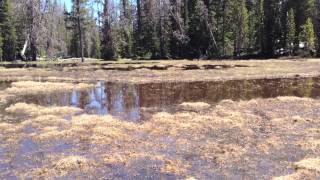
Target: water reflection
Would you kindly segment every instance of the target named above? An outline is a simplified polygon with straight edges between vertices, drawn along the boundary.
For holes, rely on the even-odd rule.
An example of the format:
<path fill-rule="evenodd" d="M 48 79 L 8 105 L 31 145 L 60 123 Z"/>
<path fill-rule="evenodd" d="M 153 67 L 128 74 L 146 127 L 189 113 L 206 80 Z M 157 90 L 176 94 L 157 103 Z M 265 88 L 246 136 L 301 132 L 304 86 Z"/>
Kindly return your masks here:
<path fill-rule="evenodd" d="M 273 79 L 247 80 L 238 80 L 214 82 L 173 82 L 136 84 L 115 83 L 99 81 L 94 88 L 83 91 L 77 91 L 62 93 L 57 93 L 33 96 L 25 96 L 21 97 L 16 101 L 37 104 L 44 106 L 73 106 L 83 108 L 86 113 L 93 114 L 106 115 L 110 114 L 124 120 L 135 121 L 135 122 L 147 119 L 151 115 L 145 111 L 149 109 L 166 110 L 172 110 L 174 105 L 184 102 L 195 102 L 200 101 L 212 104 L 220 101 L 224 99 L 241 100 L 247 100 L 257 98 L 268 98 L 280 96 L 288 96 L 309 97 L 316 98 L 320 97 L 320 77 L 313 78 Z"/>
<path fill-rule="evenodd" d="M 69 97 L 71 103 L 63 103 L 59 105 L 69 105 L 79 107 L 85 110 L 89 114 L 93 114 L 106 115 L 110 114 L 119 118 L 132 121 L 140 121 L 140 107 L 139 98 L 136 86 L 132 85 L 122 84 L 108 83 L 100 81 L 96 84 L 95 88 L 84 91 L 74 91 L 70 94 L 66 93 L 64 95 Z"/>

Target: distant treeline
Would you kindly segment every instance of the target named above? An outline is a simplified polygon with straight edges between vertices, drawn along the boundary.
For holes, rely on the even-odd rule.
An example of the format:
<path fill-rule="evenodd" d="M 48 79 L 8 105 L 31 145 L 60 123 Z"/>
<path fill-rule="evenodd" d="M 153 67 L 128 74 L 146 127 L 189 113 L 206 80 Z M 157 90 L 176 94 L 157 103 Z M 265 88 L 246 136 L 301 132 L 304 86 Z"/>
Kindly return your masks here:
<path fill-rule="evenodd" d="M 69 12 L 59 0 L 0 0 L 0 54 L 1 60 L 10 61 L 21 58 L 22 59 L 34 60 L 38 58 L 81 57 L 102 58 L 106 60 L 120 58 L 157 59 L 201 58 L 205 59 L 214 58 L 264 58 L 293 55 L 310 56 L 320 56 L 320 0 L 133 0 L 73 0 L 73 6 Z"/>

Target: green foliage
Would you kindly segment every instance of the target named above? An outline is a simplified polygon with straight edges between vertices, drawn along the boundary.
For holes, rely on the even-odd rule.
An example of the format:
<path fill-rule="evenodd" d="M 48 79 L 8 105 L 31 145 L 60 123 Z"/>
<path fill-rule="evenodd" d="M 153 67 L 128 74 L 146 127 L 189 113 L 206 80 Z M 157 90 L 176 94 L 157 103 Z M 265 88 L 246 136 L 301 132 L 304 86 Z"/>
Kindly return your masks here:
<path fill-rule="evenodd" d="M 4 0 L 2 5 L 0 9 L 0 22 L 2 41 L 2 59 L 7 61 L 11 61 L 15 59 L 16 49 L 15 50 L 16 42 L 16 33 L 14 25 L 13 15 L 11 3 L 9 0 Z"/>
<path fill-rule="evenodd" d="M 288 14 L 287 21 L 287 29 L 286 42 L 286 46 L 291 52 L 291 54 L 294 48 L 294 44 L 296 41 L 296 30 L 295 17 L 293 9 L 290 9 Z"/>
<path fill-rule="evenodd" d="M 118 46 L 120 48 L 117 48 L 118 54 L 123 58 L 131 58 L 133 55 L 133 28 L 131 11 L 131 7 L 129 1 L 130 0 L 122 0 L 121 3 L 121 7 L 120 24 L 118 29 L 119 34 L 117 38 Z"/>
<path fill-rule="evenodd" d="M 315 31 L 317 39 L 316 47 L 317 49 L 317 56 L 320 57 L 320 1 L 318 0 L 315 3 L 314 19 L 315 25 L 314 23 L 315 27 L 315 30 L 317 31 Z"/>
<path fill-rule="evenodd" d="M 314 51 L 315 49 L 315 43 L 316 39 L 315 35 L 314 28 L 312 21 L 309 17 L 306 22 L 301 28 L 302 30 L 299 37 L 300 41 L 306 44 L 306 48 L 311 51 Z"/>
<path fill-rule="evenodd" d="M 101 46 L 99 34 L 95 34 L 97 35 L 91 39 L 92 41 L 93 47 L 92 45 L 91 52 L 91 57 L 99 59 L 101 58 Z"/>
<path fill-rule="evenodd" d="M 3 57 L 2 59 L 3 55 L 3 51 L 1 47 L 0 49 L 0 61 L 3 61 Z M 0 37 L 0 47 L 4 46 L 3 45 L 3 39 L 1 35 Z"/>
<path fill-rule="evenodd" d="M 244 0 L 239 1 L 241 2 L 235 3 L 234 17 L 235 21 L 233 29 L 234 27 L 234 55 L 236 56 L 241 55 L 241 52 L 246 51 L 248 47 L 249 41 L 249 18 L 248 11 L 246 5 L 246 1 Z"/>
<path fill-rule="evenodd" d="M 206 52 L 209 46 L 210 40 L 208 29 L 208 24 L 207 20 L 208 16 L 208 12 L 206 7 L 203 1 L 193 1 L 191 2 L 195 4 L 190 4 L 190 8 L 189 13 L 190 11 L 189 22 L 189 29 L 188 31 L 190 39 L 190 50 L 191 50 L 190 54 L 192 57 L 201 58 L 206 55 Z"/>
<path fill-rule="evenodd" d="M 140 37 L 139 44 L 140 48 L 139 46 L 138 56 L 142 57 L 149 56 L 150 56 L 151 53 L 151 58 L 159 58 L 160 46 L 160 40 L 158 36 L 157 26 L 157 22 L 153 14 L 154 13 L 152 8 L 155 4 L 156 0 L 146 0 L 144 1 L 143 2 L 143 7 L 142 5 L 143 14 L 141 18 L 141 31 L 139 37 Z"/>

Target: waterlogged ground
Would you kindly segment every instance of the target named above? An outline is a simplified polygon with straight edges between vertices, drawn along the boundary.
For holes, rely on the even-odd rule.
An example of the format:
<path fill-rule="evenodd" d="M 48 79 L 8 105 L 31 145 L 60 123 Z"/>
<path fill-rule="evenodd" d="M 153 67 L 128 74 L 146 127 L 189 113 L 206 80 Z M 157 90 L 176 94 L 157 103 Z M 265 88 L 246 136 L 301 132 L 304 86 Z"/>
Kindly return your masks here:
<path fill-rule="evenodd" d="M 64 69 L 61 77 L 54 74 L 67 66 L 61 66 L 19 68 L 17 72 L 12 71 L 15 66 L 0 70 L 2 78 L 7 80 L 0 83 L 0 179 L 188 179 L 320 179 L 320 79 L 316 74 L 317 61 L 311 61 L 293 61 L 306 65 L 306 74 L 294 64 L 282 70 L 265 70 L 278 74 L 273 78 L 239 78 L 222 77 L 223 81 L 206 80 L 224 73 L 240 73 L 244 73 L 246 67 L 249 74 L 260 74 L 249 69 L 257 62 L 222 62 L 235 65 L 214 67 L 215 62 L 196 63 L 199 69 L 184 61 L 185 64 L 169 64 L 177 71 L 189 71 L 195 80 L 176 77 L 175 82 L 168 71 L 162 69 L 168 65 L 158 62 L 138 63 L 133 66 L 153 67 L 151 69 L 134 69 L 128 70 L 133 76 L 126 79 L 106 77 L 112 73 L 113 76 L 123 76 L 121 67 L 129 64 L 109 64 L 119 69 L 90 70 L 94 65 L 85 65 L 84 72 L 94 74 L 86 79 L 64 76 Z M 105 77 L 96 80 L 92 79 L 97 71 L 102 71 Z M 72 76 L 79 73 L 79 64 L 73 65 L 75 69 Z M 153 78 L 149 79 L 139 75 L 146 75 L 150 71 Z M 155 77 L 161 73 L 162 77 L 166 76 L 169 81 Z M 199 78 L 200 73 L 204 73 L 204 79 Z"/>
<path fill-rule="evenodd" d="M 288 60 L 263 60 L 231 61 L 227 60 L 215 61 L 189 61 L 185 60 L 165 61 L 130 61 L 108 62 L 89 60 L 84 63 L 74 60 L 63 60 L 55 62 L 49 62 L 7 63 L 0 63 L 0 80 L 11 80 L 56 81 L 67 81 L 72 82 L 77 81 L 86 82 L 90 81 L 95 82 L 99 80 L 111 82 L 141 83 L 162 82 L 173 82 L 182 81 L 186 82 L 199 81 L 215 81 L 228 80 L 255 79 L 292 78 L 297 76 L 304 77 L 312 77 L 320 75 L 320 59 L 290 59 Z"/>

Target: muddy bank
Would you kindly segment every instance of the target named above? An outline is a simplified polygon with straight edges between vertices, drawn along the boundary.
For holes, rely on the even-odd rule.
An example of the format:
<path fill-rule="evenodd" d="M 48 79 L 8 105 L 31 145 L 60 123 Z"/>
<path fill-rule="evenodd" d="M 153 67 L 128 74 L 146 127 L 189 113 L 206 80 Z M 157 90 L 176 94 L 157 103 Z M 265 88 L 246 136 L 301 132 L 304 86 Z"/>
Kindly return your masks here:
<path fill-rule="evenodd" d="M 71 66 L 55 65 L 44 68 L 37 67 L 25 68 L 0 68 L 0 80 L 11 80 L 16 81 L 20 80 L 65 81 L 72 81 L 76 80 L 80 82 L 84 82 L 102 80 L 110 82 L 142 83 L 159 82 L 182 82 L 199 81 L 200 78 L 203 81 L 222 81 L 226 80 L 276 78 L 310 77 L 320 76 L 320 61 L 317 59 L 299 59 L 297 60 L 268 60 L 228 61 L 189 61 L 185 60 L 175 61 L 130 61 L 106 63 L 97 61 L 98 62 L 77 63 Z"/>
<path fill-rule="evenodd" d="M 16 124 L 0 123 L 0 137 L 1 141 L 0 150 L 0 177 L 41 178 L 113 178 L 124 179 L 133 178 L 193 178 L 197 179 L 232 178 L 236 179 L 247 178 L 269 179 L 276 178 L 298 178 L 307 177 L 311 179 L 320 178 L 319 163 L 320 153 L 319 149 L 320 127 L 319 121 L 320 113 L 320 101 L 307 98 L 280 97 L 272 99 L 260 99 L 236 102 L 229 100 L 225 100 L 214 106 L 203 103 L 184 103 L 180 105 L 180 111 L 173 113 L 161 112 L 154 115 L 150 121 L 139 123 L 134 123 L 122 121 L 110 116 L 82 115 L 74 116 L 70 119 L 63 119 L 67 112 L 53 111 L 48 112 L 45 107 L 36 106 L 41 110 L 35 114 L 32 110 L 22 112 L 29 115 L 29 119 L 21 123 Z M 7 110 L 18 114 L 22 110 L 14 112 L 14 109 L 33 109 L 34 105 L 18 104 Z"/>

